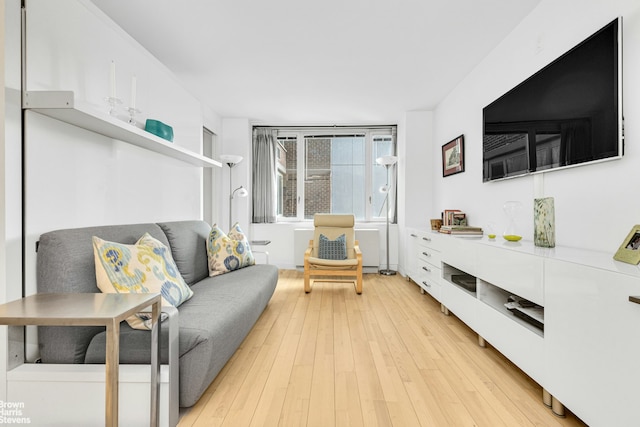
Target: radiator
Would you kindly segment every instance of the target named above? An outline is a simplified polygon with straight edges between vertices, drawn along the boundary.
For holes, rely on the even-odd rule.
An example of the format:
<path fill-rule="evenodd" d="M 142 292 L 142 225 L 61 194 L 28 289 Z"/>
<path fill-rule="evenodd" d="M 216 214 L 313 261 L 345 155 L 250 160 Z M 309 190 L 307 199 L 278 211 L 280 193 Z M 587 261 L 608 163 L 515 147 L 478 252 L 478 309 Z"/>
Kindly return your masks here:
<path fill-rule="evenodd" d="M 355 237 L 359 242 L 360 247 L 363 259 L 363 267 L 371 267 L 377 270 L 379 267 L 380 245 L 379 240 L 379 229 L 355 229 Z M 294 229 L 294 253 L 296 266 L 303 267 L 304 261 L 304 253 L 313 237 L 314 229 Z"/>

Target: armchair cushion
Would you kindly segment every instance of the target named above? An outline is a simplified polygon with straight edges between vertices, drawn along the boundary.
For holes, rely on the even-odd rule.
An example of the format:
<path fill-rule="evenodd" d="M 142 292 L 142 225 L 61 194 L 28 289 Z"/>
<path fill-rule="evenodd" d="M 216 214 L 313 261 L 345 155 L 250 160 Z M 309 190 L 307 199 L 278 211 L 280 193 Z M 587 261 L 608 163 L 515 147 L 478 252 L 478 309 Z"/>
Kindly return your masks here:
<path fill-rule="evenodd" d="M 329 239 L 328 237 L 323 234 L 320 234 L 319 239 L 319 258 L 327 260 L 343 260 L 347 258 L 347 254 L 346 237 L 343 233 L 334 240 Z"/>
<path fill-rule="evenodd" d="M 342 260 L 336 260 L 317 258 L 309 256 L 308 258 L 309 266 L 311 270 L 324 269 L 343 269 L 352 270 L 358 266 L 358 259 L 354 258 L 349 258 Z"/>

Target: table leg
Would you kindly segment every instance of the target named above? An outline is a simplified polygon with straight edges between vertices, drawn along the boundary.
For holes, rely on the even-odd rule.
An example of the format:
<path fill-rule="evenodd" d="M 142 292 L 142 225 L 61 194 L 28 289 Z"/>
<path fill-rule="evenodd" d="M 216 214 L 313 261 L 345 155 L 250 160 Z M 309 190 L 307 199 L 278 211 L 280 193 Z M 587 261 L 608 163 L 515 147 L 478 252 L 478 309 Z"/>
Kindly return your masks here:
<path fill-rule="evenodd" d="M 150 419 L 151 427 L 159 427 L 159 403 L 158 405 L 160 388 L 159 380 L 160 370 L 159 356 L 160 348 L 160 341 L 159 336 L 161 325 L 159 320 L 160 312 L 160 303 L 159 301 L 152 304 L 152 319 L 151 342 L 151 382 Z"/>
<path fill-rule="evenodd" d="M 106 401 L 105 408 L 105 426 L 114 427 L 118 427 L 118 395 L 119 373 L 119 337 L 120 323 L 114 320 L 106 326 L 106 378 L 105 397 Z"/>

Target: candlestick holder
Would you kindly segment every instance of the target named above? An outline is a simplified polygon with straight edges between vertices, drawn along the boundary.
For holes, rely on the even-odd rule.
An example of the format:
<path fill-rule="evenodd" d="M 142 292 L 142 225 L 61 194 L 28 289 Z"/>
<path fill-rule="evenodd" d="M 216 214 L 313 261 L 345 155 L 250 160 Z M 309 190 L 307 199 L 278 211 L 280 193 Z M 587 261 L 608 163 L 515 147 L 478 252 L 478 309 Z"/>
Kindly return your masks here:
<path fill-rule="evenodd" d="M 135 118 L 136 114 L 138 114 L 142 112 L 138 109 L 134 107 L 130 107 L 126 110 L 129 112 L 129 118 L 128 123 L 132 125 L 136 126 L 137 123 Z"/>
<path fill-rule="evenodd" d="M 109 107 L 109 114 L 112 116 L 117 116 L 118 105 L 122 104 L 122 100 L 118 98 L 114 97 L 108 97 L 104 99 L 107 103 Z"/>

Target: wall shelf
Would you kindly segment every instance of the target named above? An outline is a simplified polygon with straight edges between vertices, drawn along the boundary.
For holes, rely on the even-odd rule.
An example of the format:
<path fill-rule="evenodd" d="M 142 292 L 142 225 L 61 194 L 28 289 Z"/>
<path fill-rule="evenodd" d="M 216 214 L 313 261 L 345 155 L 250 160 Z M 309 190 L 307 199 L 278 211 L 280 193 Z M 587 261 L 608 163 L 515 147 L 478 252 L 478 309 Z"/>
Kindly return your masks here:
<path fill-rule="evenodd" d="M 95 110 L 88 106 L 82 105 L 74 101 L 74 95 L 72 91 L 26 91 L 24 95 L 23 108 L 28 110 L 33 111 L 75 126 L 155 152 L 201 167 L 221 167 L 222 163 L 183 148 L 107 114 Z"/>

